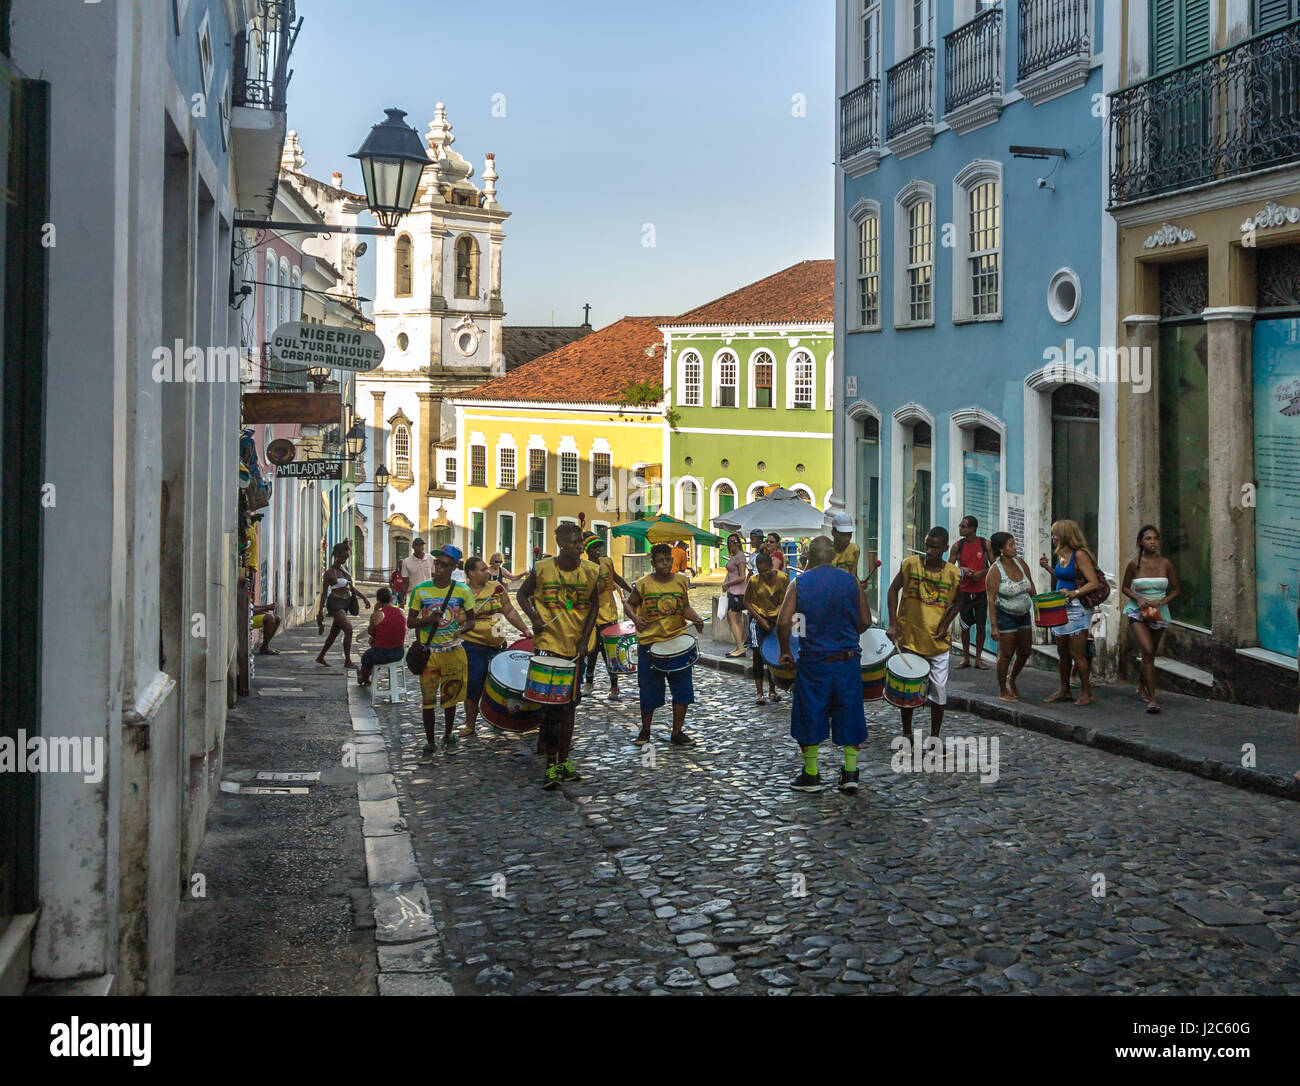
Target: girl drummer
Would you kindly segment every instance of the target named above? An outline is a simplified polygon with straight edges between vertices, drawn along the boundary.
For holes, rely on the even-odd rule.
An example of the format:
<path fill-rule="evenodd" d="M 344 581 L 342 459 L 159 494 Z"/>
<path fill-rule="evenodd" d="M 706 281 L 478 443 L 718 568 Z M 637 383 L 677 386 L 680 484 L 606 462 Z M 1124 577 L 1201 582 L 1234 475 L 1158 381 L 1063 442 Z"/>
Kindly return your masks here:
<path fill-rule="evenodd" d="M 468 666 L 465 707 L 466 724 L 456 733 L 461 738 L 474 736 L 479 704 L 492 660 L 503 648 L 506 640 L 497 630 L 496 616 L 501 615 L 525 637 L 532 635 L 530 629 L 516 611 L 504 586 L 492 577 L 490 568 L 481 557 L 471 557 L 464 565 L 467 584 L 475 596 L 475 625 L 462 636 Z"/>
<path fill-rule="evenodd" d="M 1130 621 L 1130 629 L 1142 655 L 1141 672 L 1137 692 L 1146 701 L 1148 713 L 1159 713 L 1155 683 L 1155 658 L 1170 617 L 1168 604 L 1182 592 L 1180 582 L 1172 561 L 1159 554 L 1160 534 L 1155 525 L 1144 525 L 1138 533 L 1138 555 L 1127 564 L 1120 593 L 1128 599 L 1122 612 Z"/>
<path fill-rule="evenodd" d="M 995 532 L 988 542 L 995 559 L 985 579 L 988 613 L 992 616 L 991 633 L 998 645 L 997 674 L 1000 701 L 1015 702 L 1021 700 L 1015 681 L 1031 657 L 1033 629 L 1031 621 L 1032 599 L 1034 588 L 1032 572 L 1018 554 L 1014 536 L 1007 532 Z"/>
<path fill-rule="evenodd" d="M 751 616 L 751 638 L 753 646 L 753 668 L 756 687 L 756 705 L 765 706 L 770 698 L 775 704 L 781 701 L 771 673 L 767 672 L 768 698 L 763 695 L 764 660 L 761 648 L 763 638 L 773 631 L 789 584 L 789 575 L 774 568 L 773 555 L 761 553 L 756 560 L 757 573 L 749 579 L 744 603 Z"/>
<path fill-rule="evenodd" d="M 650 553 L 653 572 L 638 580 L 627 600 L 624 610 L 638 630 L 638 662 L 637 669 L 642 726 L 635 742 L 638 746 L 650 742 L 653 713 L 665 703 L 665 684 L 670 688 L 672 697 L 672 743 L 681 746 L 693 746 L 693 741 L 683 730 L 687 708 L 694 700 L 691 668 L 666 673 L 653 668 L 650 659 L 651 645 L 675 639 L 684 633 L 687 621 L 693 623 L 699 633 L 703 632 L 703 620 L 689 604 L 687 577 L 671 572 L 673 557 L 671 546 L 661 543 L 653 546 Z"/>
<path fill-rule="evenodd" d="M 1053 591 L 1064 591 L 1067 599 L 1067 623 L 1054 629 L 1058 648 L 1060 689 L 1043 700 L 1048 703 L 1071 699 L 1070 679 L 1072 663 L 1079 673 L 1081 692 L 1074 705 L 1091 705 L 1093 698 L 1086 648 L 1093 610 L 1085 606 L 1080 598 L 1101 587 L 1096 564 L 1077 523 L 1071 520 L 1059 520 L 1051 525 L 1051 540 L 1055 562 L 1049 562 L 1046 555 L 1040 556 L 1040 566 L 1053 574 Z"/>

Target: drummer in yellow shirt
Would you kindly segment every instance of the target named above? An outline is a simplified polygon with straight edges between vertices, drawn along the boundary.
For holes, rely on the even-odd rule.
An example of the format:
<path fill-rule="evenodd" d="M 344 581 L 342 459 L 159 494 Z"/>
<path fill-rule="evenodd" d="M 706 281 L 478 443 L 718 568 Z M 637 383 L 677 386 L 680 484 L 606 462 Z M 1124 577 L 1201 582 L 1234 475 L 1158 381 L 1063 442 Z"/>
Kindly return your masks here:
<path fill-rule="evenodd" d="M 610 681 L 609 701 L 620 701 L 618 673 L 610 669 L 609 660 L 598 632 L 608 626 L 619 622 L 619 598 L 614 591 L 616 587 L 625 592 L 631 592 L 631 586 L 615 571 L 613 560 L 604 554 L 604 541 L 593 533 L 588 533 L 584 538 L 583 546 L 587 559 L 599 566 L 601 573 L 599 584 L 599 608 L 595 627 L 598 633 L 596 647 L 589 651 L 585 659 L 585 677 L 583 694 L 589 696 L 594 694 L 594 680 L 597 658 L 604 658 L 607 675 Z"/>
<path fill-rule="evenodd" d="M 900 650 L 922 656 L 930 667 L 928 696 L 931 714 L 931 737 L 939 736 L 946 705 L 950 646 L 949 627 L 960 608 L 959 569 L 944 559 L 949 537 L 947 529 L 936 526 L 924 537 L 925 556 L 908 555 L 888 589 L 889 638 Z M 913 708 L 901 708 L 902 734 L 911 744 Z"/>
<path fill-rule="evenodd" d="M 582 696 L 577 669 L 594 642 L 600 575 L 599 567 L 583 558 L 581 527 L 575 523 L 563 522 L 555 530 L 557 556 L 540 560 L 528 574 L 517 594 L 517 601 L 532 623 L 536 653 L 564 658 L 575 663 L 572 699 L 564 704 L 545 704 L 540 713 L 540 733 L 547 764 L 543 787 L 552 791 L 563 781 L 581 781 L 570 756 L 576 707 Z"/>
<path fill-rule="evenodd" d="M 688 620 L 702 633 L 704 621 L 689 604 L 687 577 L 672 572 L 673 550 L 667 543 L 653 545 L 650 554 L 653 572 L 638 580 L 626 602 L 625 611 L 638 630 L 638 657 L 637 670 L 642 726 L 635 742 L 638 746 L 650 742 L 653 712 L 665 704 L 665 684 L 670 689 L 672 698 L 672 743 L 681 746 L 693 746 L 693 741 L 683 730 L 687 709 L 694 700 L 692 673 L 690 668 L 667 673 L 656 670 L 651 666 L 650 649 L 652 645 L 670 640 L 684 634 Z"/>
<path fill-rule="evenodd" d="M 745 605 L 751 616 L 751 640 L 753 644 L 753 670 L 756 687 L 756 705 L 767 705 L 768 698 L 763 695 L 764 661 L 761 648 L 764 637 L 776 628 L 776 622 L 789 585 L 789 574 L 774 569 L 771 554 L 760 554 L 756 559 L 756 574 L 750 577 L 745 596 Z M 781 701 L 771 674 L 767 670 L 768 696 L 774 703 Z"/>

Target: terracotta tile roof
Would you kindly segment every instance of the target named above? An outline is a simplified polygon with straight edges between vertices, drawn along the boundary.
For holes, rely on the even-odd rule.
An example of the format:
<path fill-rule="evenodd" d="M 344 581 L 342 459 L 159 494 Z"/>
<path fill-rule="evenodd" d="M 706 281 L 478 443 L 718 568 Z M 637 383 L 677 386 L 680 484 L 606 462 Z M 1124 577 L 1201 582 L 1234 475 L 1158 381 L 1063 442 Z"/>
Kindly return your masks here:
<path fill-rule="evenodd" d="M 590 326 L 559 327 L 541 326 L 503 326 L 502 331 L 502 348 L 506 371 L 510 372 L 519 366 L 590 334 L 592 330 Z"/>
<path fill-rule="evenodd" d="M 690 311 L 666 323 L 677 325 L 760 324 L 807 322 L 831 322 L 834 318 L 834 260 L 812 260 L 799 263 Z"/>
<path fill-rule="evenodd" d="M 658 326 L 673 318 L 625 317 L 617 322 L 528 362 L 516 369 L 462 394 L 457 399 L 535 402 L 590 403 L 618 403 L 622 390 L 630 384 L 645 381 L 661 382 L 663 373 L 663 338 Z"/>

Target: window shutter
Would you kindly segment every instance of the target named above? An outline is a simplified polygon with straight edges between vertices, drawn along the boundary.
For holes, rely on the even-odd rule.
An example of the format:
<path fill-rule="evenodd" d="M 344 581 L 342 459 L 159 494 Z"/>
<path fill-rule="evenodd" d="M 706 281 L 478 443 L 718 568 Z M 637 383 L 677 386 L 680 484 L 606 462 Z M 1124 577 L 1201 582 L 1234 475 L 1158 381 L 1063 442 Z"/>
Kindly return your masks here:
<path fill-rule="evenodd" d="M 1151 74 L 1155 75 L 1179 66 L 1179 34 L 1181 23 L 1180 0 L 1152 0 L 1151 67 Z"/>
<path fill-rule="evenodd" d="M 1278 27 L 1298 17 L 1300 5 L 1296 0 L 1254 0 L 1254 32 L 1259 33 Z"/>
<path fill-rule="evenodd" d="M 1211 21 L 1212 14 L 1210 0 L 1185 0 L 1183 7 L 1183 51 L 1180 63 L 1189 63 L 1210 55 L 1213 32 Z"/>

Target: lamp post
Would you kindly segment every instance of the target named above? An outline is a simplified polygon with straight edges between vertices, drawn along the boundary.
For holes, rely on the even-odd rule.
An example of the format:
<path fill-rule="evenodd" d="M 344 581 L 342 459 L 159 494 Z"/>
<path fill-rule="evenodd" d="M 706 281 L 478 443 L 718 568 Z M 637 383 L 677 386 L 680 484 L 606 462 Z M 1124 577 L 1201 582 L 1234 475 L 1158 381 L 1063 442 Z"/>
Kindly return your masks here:
<path fill-rule="evenodd" d="M 366 193 L 368 210 L 381 223 L 381 227 L 345 226 L 237 218 L 233 221 L 236 227 L 270 230 L 282 232 L 326 233 L 337 232 L 366 235 L 391 236 L 398 221 L 410 211 L 422 172 L 431 163 L 417 131 L 402 121 L 406 114 L 400 109 L 390 108 L 385 110 L 388 119 L 373 127 L 360 149 L 350 156 L 359 160 Z"/>

